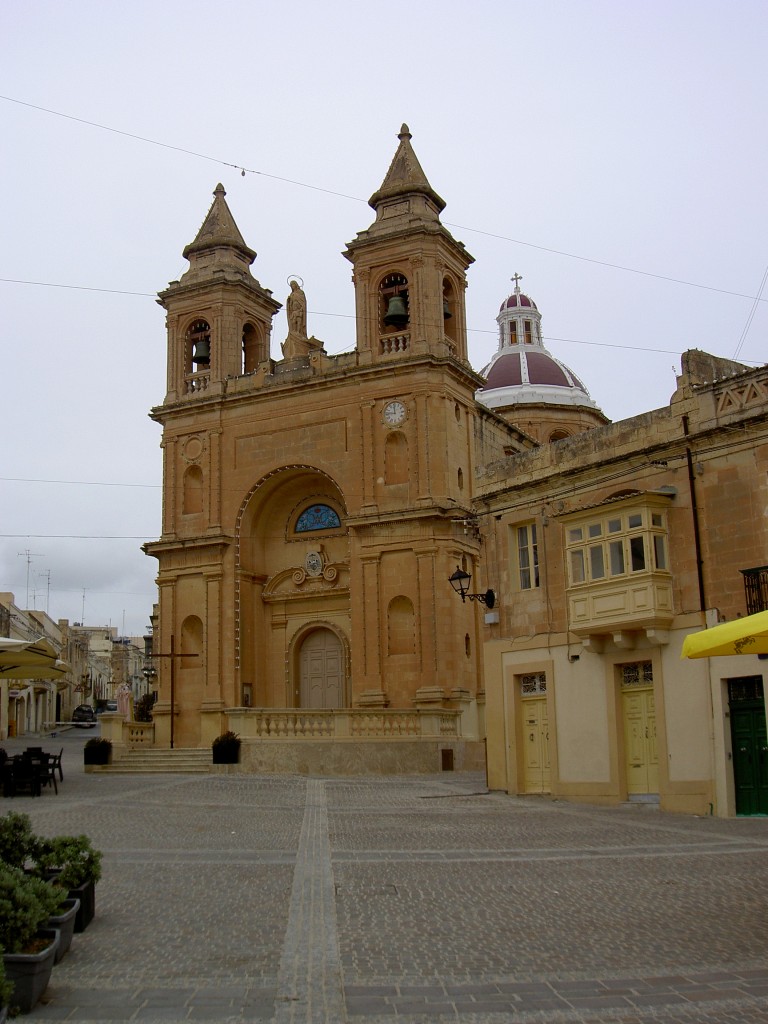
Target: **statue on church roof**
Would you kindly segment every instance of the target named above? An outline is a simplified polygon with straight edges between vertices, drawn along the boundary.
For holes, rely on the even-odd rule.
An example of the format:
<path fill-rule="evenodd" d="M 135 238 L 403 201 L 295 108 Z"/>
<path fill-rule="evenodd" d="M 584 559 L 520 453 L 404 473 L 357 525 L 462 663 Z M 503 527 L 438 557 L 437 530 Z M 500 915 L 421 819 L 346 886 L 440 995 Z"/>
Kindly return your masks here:
<path fill-rule="evenodd" d="M 323 346 L 321 342 L 313 336 L 308 338 L 307 331 L 307 302 L 301 279 L 293 277 L 289 279 L 291 291 L 287 299 L 286 306 L 288 325 L 288 335 L 281 347 L 285 360 L 308 355 L 312 351 L 322 350 Z"/>

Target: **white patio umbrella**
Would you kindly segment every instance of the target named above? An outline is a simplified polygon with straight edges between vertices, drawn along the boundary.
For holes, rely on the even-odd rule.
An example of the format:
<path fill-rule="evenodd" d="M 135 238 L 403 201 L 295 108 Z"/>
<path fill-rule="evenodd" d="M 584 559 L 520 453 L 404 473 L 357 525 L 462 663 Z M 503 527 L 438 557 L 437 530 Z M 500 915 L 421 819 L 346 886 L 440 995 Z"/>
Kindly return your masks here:
<path fill-rule="evenodd" d="M 62 678 L 69 669 L 69 665 L 58 658 L 58 653 L 55 647 L 50 641 L 43 637 L 30 641 L 0 637 L 0 680 L 7 679 L 23 680 L 28 679 L 55 680 Z"/>

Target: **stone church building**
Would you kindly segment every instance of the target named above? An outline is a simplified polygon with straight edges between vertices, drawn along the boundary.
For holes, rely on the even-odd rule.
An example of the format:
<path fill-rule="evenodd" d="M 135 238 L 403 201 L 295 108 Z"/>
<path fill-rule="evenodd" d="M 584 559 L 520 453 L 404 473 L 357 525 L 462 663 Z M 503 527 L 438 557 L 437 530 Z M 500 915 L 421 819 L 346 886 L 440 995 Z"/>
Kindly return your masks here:
<path fill-rule="evenodd" d="M 221 731 L 227 709 L 386 710 L 428 711 L 429 726 L 449 738 L 465 737 L 450 748 L 460 755 L 481 737 L 477 698 L 482 659 L 481 607 L 458 599 L 447 581 L 458 566 L 480 580 L 485 574 L 472 508 L 476 457 L 488 461 L 532 441 L 474 400 L 483 380 L 468 363 L 465 309 L 466 271 L 473 258 L 439 221 L 445 203 L 430 185 L 413 150 L 404 124 L 392 165 L 370 203 L 376 218 L 347 245 L 356 294 L 357 344 L 352 353 L 330 356 L 306 330 L 306 299 L 295 281 L 288 302 L 289 333 L 278 361 L 271 357 L 271 320 L 281 305 L 250 273 L 255 256 L 237 228 L 221 185 L 196 239 L 183 250 L 190 269 L 159 295 L 168 317 L 167 394 L 151 415 L 163 426 L 164 490 L 162 537 L 145 548 L 159 563 L 159 628 L 156 644 L 177 656 L 160 663 L 161 697 L 155 716 L 158 741 L 169 739 L 172 700 L 175 745 L 207 745 Z M 341 724 L 341 728 L 422 737 L 423 725 L 417 719 L 367 714 Z M 339 716 L 317 717 L 306 727 L 321 736 L 338 727 Z M 247 736 L 256 718 L 239 716 L 237 731 Z M 294 735 L 295 715 L 273 726 Z M 435 711 L 453 712 L 433 721 Z"/>
<path fill-rule="evenodd" d="M 445 203 L 428 182 L 403 124 L 395 157 L 370 203 L 375 217 L 345 248 L 353 269 L 357 333 L 355 351 L 332 356 L 307 332 L 306 296 L 296 279 L 287 298 L 288 336 L 278 346 L 271 342 L 272 319 L 281 305 L 250 271 L 256 255 L 241 236 L 220 185 L 196 239 L 183 250 L 190 268 L 159 295 L 167 316 L 167 391 L 151 415 L 163 427 L 163 534 L 144 548 L 158 563 L 159 600 L 154 642 L 160 681 L 154 726 L 155 746 L 205 747 L 226 728 L 241 735 L 244 769 L 336 772 L 419 771 L 486 766 L 491 788 L 613 803 L 639 799 L 694 813 L 765 813 L 768 809 L 763 663 L 757 656 L 681 663 L 682 639 L 689 633 L 748 611 L 743 584 L 760 582 L 766 558 L 768 372 L 688 351 L 669 407 L 610 424 L 576 373 L 546 351 L 537 303 L 515 283 L 498 312 L 498 352 L 480 373 L 468 362 L 465 307 L 466 271 L 474 259 L 439 221 Z M 748 712 L 750 765 L 734 722 Z"/>

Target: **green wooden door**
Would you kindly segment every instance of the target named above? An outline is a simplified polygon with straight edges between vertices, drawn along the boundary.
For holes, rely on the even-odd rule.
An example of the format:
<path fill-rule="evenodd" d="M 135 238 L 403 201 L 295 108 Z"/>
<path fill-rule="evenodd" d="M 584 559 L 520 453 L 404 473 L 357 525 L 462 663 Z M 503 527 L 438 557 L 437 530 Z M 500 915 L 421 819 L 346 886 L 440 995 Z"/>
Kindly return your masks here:
<path fill-rule="evenodd" d="M 757 815 L 768 814 L 768 740 L 765 708 L 762 696 L 747 694 L 742 687 L 730 687 L 733 682 L 743 683 L 744 680 L 730 680 L 729 684 L 731 728 L 736 804 L 736 813 L 740 815 Z"/>

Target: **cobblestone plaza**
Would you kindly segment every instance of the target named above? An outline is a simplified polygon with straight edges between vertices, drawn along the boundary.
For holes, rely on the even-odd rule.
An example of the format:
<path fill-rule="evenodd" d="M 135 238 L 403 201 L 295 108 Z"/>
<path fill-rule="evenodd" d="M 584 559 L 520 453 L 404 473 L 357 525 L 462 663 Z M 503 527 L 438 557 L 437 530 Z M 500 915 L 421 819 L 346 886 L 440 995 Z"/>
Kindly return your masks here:
<path fill-rule="evenodd" d="M 722 819 L 675 816 L 636 806 L 609 809 L 488 793 L 483 775 L 464 773 L 399 777 L 334 778 L 209 774 L 133 776 L 83 773 L 78 740 L 65 740 L 64 779 L 57 795 L 6 800 L 3 809 L 29 812 L 36 830 L 42 834 L 87 833 L 104 853 L 104 876 L 97 887 L 97 918 L 56 968 L 42 1003 L 25 1019 L 32 1024 L 44 1021 L 183 1021 L 358 1022 L 364 1024 L 446 1021 L 486 1024 L 509 1021 L 670 1022 L 768 1022 L 768 820 L 761 818 Z"/>

